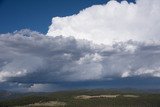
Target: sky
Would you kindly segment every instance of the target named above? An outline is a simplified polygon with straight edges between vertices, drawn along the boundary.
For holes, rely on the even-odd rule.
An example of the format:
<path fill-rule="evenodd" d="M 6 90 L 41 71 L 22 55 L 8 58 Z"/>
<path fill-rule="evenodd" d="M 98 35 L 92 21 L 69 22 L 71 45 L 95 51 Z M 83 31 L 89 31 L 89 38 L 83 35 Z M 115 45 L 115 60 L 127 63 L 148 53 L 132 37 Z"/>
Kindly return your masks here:
<path fill-rule="evenodd" d="M 61 17 L 76 14 L 81 10 L 87 7 L 98 4 L 103 4 L 108 3 L 106 2 L 110 0 L 72 0 L 68 1 L 64 0 L 13 0 L 0 0 L 0 25 L 1 25 L 0 29 L 0 33 L 3 33 L 12 32 L 16 30 L 27 29 L 35 30 L 43 33 L 47 33 L 48 29 L 48 27 L 51 23 L 51 21 L 52 17 L 56 17 L 57 16 Z M 130 2 L 134 2 L 134 0 L 127 0 Z M 120 1 L 122 0 L 118 0 Z"/>
<path fill-rule="evenodd" d="M 160 89 L 160 31 L 159 33 L 160 25 L 160 0 L 155 0 L 149 1 L 149 0 L 125 1 L 117 1 L 113 0 L 109 1 L 100 1 L 96 0 L 90 1 L 78 1 L 74 0 L 73 2 L 59 1 L 42 1 L 40 2 L 27 0 L 21 1 L 8 1 L 0 1 L 0 11 L 2 14 L 0 18 L 1 23 L 0 44 L 0 90 L 7 90 L 25 92 L 35 92 L 68 90 L 72 89 L 119 88 L 157 89 Z"/>

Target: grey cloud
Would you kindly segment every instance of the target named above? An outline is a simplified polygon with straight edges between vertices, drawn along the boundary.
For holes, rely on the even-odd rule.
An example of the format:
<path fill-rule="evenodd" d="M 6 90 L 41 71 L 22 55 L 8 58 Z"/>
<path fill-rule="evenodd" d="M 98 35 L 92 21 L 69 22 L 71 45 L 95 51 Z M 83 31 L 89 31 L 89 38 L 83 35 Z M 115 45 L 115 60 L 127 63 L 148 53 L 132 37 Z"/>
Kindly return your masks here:
<path fill-rule="evenodd" d="M 88 41 L 75 39 L 72 37 L 65 37 L 61 36 L 53 37 L 46 36 L 37 32 L 32 31 L 28 30 L 22 30 L 13 33 L 3 34 L 0 35 L 0 80 L 1 84 L 8 83 L 24 84 L 28 85 L 27 90 L 31 90 L 35 91 L 37 89 L 36 87 L 51 87 L 59 86 L 59 83 L 68 82 L 73 82 L 92 81 L 99 80 L 104 81 L 109 79 L 131 77 L 160 77 L 160 60 L 159 62 L 160 54 L 160 42 L 153 42 L 147 43 L 143 42 L 138 42 L 130 40 L 126 42 L 117 42 L 112 45 L 98 45 Z M 50 86 L 44 84 L 54 84 L 56 85 Z M 18 84 L 13 86 L 18 87 Z"/>

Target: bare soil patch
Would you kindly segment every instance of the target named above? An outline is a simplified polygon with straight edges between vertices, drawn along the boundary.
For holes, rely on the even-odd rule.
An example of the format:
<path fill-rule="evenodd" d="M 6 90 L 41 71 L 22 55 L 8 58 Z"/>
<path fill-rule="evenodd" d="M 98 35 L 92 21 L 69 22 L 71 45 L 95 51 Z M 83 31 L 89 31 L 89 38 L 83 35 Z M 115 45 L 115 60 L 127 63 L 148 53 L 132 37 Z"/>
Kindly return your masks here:
<path fill-rule="evenodd" d="M 120 95 L 99 95 L 95 96 L 83 95 L 78 95 L 80 96 L 76 96 L 75 99 L 85 99 L 98 98 L 115 98 L 119 96 Z"/>
<path fill-rule="evenodd" d="M 66 103 L 64 102 L 52 101 L 48 101 L 50 102 L 41 102 L 27 105 L 23 106 L 16 106 L 19 107 L 40 107 L 38 106 L 45 107 L 62 107 L 66 105 Z"/>

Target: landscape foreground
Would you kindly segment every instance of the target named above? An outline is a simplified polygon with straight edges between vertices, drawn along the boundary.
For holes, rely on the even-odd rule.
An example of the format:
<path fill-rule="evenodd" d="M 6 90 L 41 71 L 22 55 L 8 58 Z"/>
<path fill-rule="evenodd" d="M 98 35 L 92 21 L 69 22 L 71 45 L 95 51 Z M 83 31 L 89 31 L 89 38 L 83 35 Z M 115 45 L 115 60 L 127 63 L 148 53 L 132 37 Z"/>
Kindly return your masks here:
<path fill-rule="evenodd" d="M 66 91 L 56 92 L 36 93 L 16 93 L 4 91 L 0 93 L 0 107 L 160 107 L 160 94 L 159 92 L 155 92 L 155 90 L 151 91 L 141 91 L 129 90 L 131 91 L 125 90 L 78 90 L 74 91 Z"/>

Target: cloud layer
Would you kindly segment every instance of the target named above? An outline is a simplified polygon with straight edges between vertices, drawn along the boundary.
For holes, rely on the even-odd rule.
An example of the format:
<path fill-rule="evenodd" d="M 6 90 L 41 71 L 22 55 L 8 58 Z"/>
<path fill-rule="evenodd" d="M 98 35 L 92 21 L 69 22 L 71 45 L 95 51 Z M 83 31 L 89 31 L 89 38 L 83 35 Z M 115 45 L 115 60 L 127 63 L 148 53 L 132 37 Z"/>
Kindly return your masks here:
<path fill-rule="evenodd" d="M 47 34 L 47 35 L 52 36 L 62 35 L 67 37 L 72 36 L 79 39 L 85 39 L 90 40 L 96 43 L 111 44 L 115 41 L 122 41 L 124 42 L 129 40 L 142 41 L 147 41 L 160 39 L 160 31 L 159 33 L 160 25 L 160 11 L 159 13 L 160 7 L 160 1 L 158 0 L 137 0 L 135 4 L 131 3 L 126 2 L 128 1 L 123 1 L 120 3 L 116 1 L 112 0 L 113 1 L 109 1 L 107 4 L 101 5 L 96 5 L 85 9 L 81 11 L 77 14 L 71 16 L 61 17 L 55 17 L 52 19 L 52 23 Z"/>
<path fill-rule="evenodd" d="M 113 80 L 117 78 L 134 77 L 160 77 L 160 42 L 151 42 L 149 43 L 133 41 L 132 40 L 125 42 L 117 42 L 111 45 L 98 45 L 88 41 L 79 39 L 74 39 L 74 37 L 65 37 L 61 36 L 53 37 L 46 36 L 42 34 L 28 30 L 22 30 L 17 32 L 5 34 L 0 34 L 0 85 L 7 83 L 8 84 L 12 83 L 13 86 L 25 88 L 23 87 L 28 87 L 27 90 L 31 91 L 35 91 L 40 86 L 42 90 L 44 85 L 44 87 L 51 87 L 47 89 L 59 89 L 57 85 L 67 82 L 73 82 L 96 81 L 102 81 Z M 47 84 L 52 84 L 51 86 Z M 62 88 L 65 89 L 66 87 Z"/>

